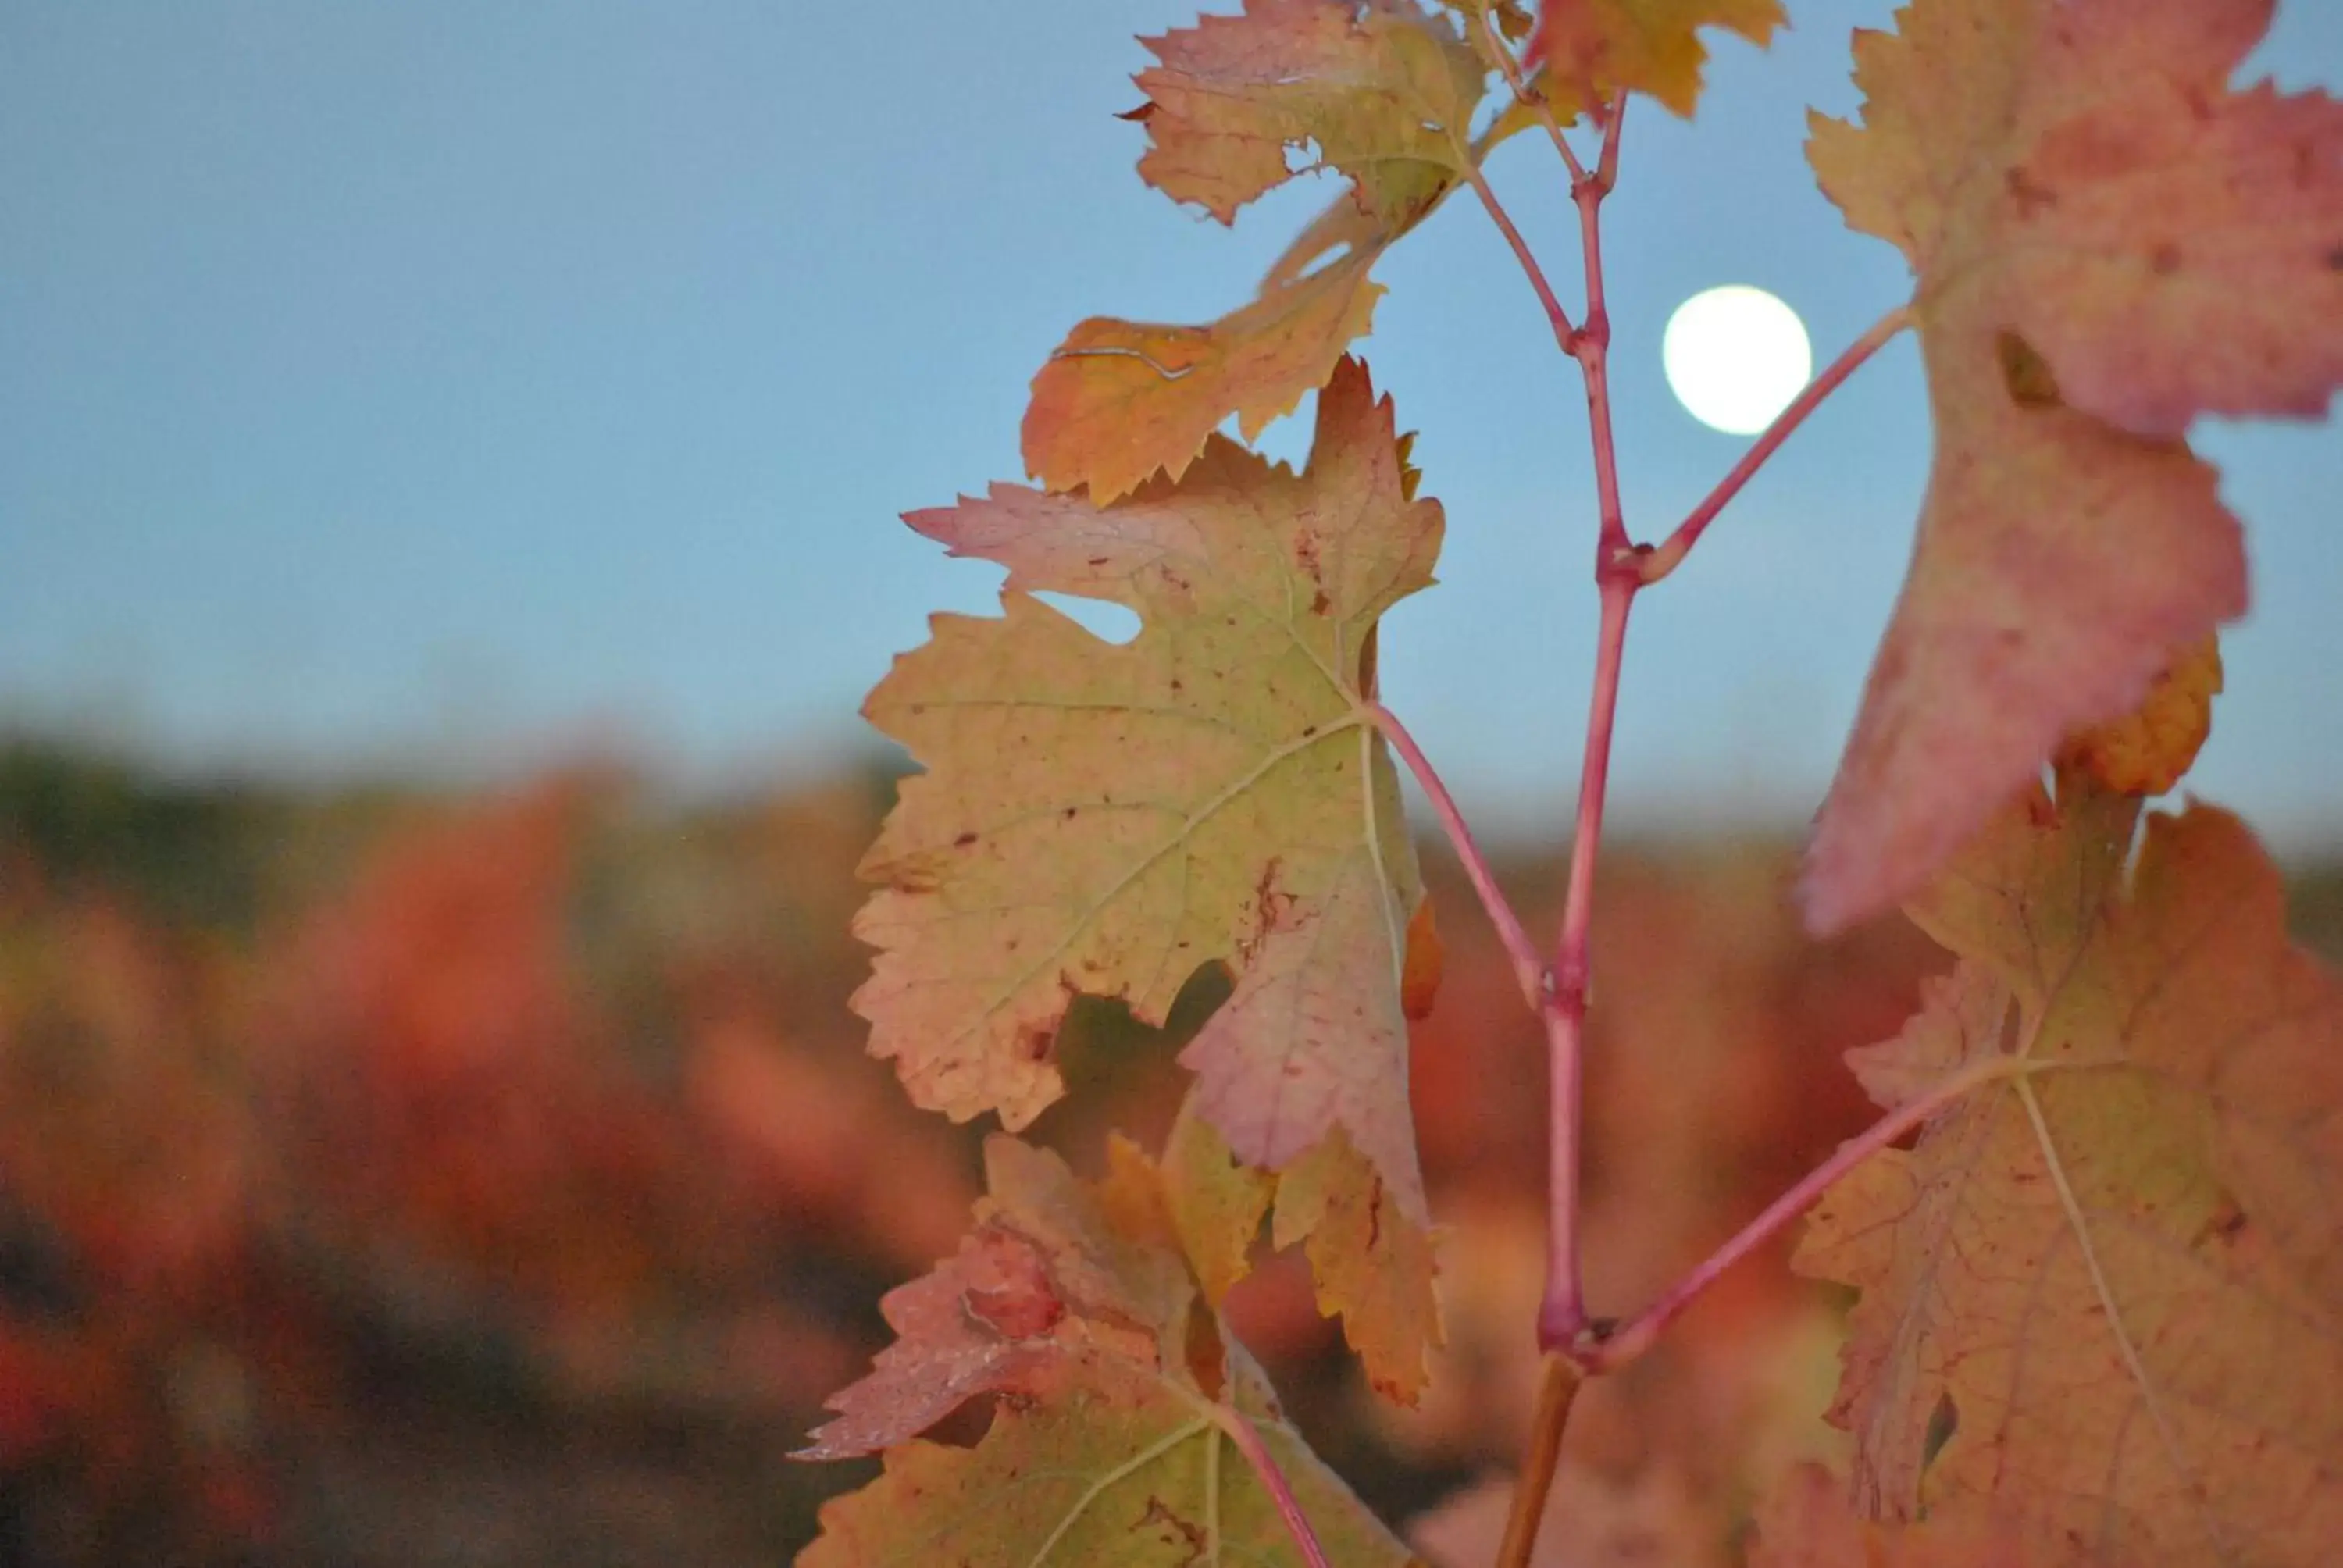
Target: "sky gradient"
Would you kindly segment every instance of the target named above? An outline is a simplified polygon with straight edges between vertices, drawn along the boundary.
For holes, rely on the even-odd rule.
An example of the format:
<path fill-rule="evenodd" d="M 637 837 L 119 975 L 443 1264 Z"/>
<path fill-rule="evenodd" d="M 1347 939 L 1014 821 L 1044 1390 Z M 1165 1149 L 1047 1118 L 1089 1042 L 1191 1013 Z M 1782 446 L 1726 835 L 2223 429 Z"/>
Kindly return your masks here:
<path fill-rule="evenodd" d="M 498 772 L 612 744 L 689 783 L 783 781 L 879 750 L 854 708 L 933 609 L 990 609 L 998 569 L 946 559 L 894 518 L 1021 474 L 1015 443 L 1028 378 L 1071 324 L 1089 313 L 1200 322 L 1235 306 L 1331 183 L 1297 181 L 1225 229 L 1140 185 L 1133 37 L 1191 21 L 1193 0 L 1064 0 L 896 8 L 882 27 L 803 3 L 72 5 L 0 0 L 0 722 L 97 732 L 192 767 Z M 1566 821 L 1594 638 L 1592 487 L 1579 385 L 1485 216 L 1459 199 L 1392 253 L 1368 359 L 1450 520 L 1441 587 L 1394 611 L 1383 638 L 1385 691 L 1475 814 L 1501 829 L 1559 832 Z M 1822 796 L 1906 559 L 1928 457 L 1917 357 L 1907 337 L 1834 399 L 1728 511 L 1683 571 L 1640 604 L 1627 654 L 1614 800 L 1628 828 L 1800 823 Z M 1721 282 L 1765 286 L 1799 310 L 1823 361 L 1909 291 L 1901 256 L 1845 228 L 1804 167 L 1803 111 L 1851 112 L 1847 30 L 1887 24 L 1887 0 L 1791 0 L 1792 27 L 1766 55 L 1721 37 L 1697 123 L 1637 106 L 1609 224 L 1621 464 L 1631 529 L 1661 536 L 1742 449 L 1681 410 L 1660 376 L 1659 333 L 1676 303 Z M 2197 437 L 2247 528 L 2256 609 L 2226 643 L 2230 688 L 2194 784 L 2286 844 L 2343 843 L 2343 436 L 2334 425 L 2206 426 Z M 1491 171 L 1568 300 L 1577 297 L 1574 232 L 1550 148 L 1518 137 Z M 2343 6 L 2291 0 L 2251 70 L 2293 86 L 2343 84 Z M 1264 443 L 1298 457 L 1308 410 Z"/>

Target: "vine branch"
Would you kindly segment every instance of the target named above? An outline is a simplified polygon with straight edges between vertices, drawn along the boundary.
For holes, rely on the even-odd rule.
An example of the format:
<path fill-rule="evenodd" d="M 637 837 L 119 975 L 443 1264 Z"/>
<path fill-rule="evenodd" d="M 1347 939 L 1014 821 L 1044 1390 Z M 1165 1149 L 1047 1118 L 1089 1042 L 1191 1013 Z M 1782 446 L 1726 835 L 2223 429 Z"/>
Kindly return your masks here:
<path fill-rule="evenodd" d="M 1620 1330 L 1589 1317 L 1584 1301 L 1580 1225 L 1585 1027 L 1591 997 L 1594 892 L 1627 626 L 1637 593 L 1672 572 L 1720 512 L 1815 407 L 1909 322 L 1908 307 L 1886 314 L 1809 384 L 1658 549 L 1634 542 L 1623 514 L 1608 371 L 1611 337 L 1602 246 L 1602 206 L 1617 183 L 1625 97 L 1592 108 L 1603 139 L 1592 171 L 1572 150 L 1550 108 L 1534 95 L 1514 58 L 1479 17 L 1485 52 L 1497 61 L 1518 101 L 1536 113 L 1570 171 L 1572 200 L 1578 216 L 1587 300 L 1582 322 L 1573 328 L 1542 268 L 1476 165 L 1467 174 L 1544 307 L 1559 347 L 1579 366 L 1585 388 L 1599 517 L 1594 568 L 1601 615 L 1562 923 L 1550 966 L 1542 969 L 1444 788 L 1397 719 L 1373 704 L 1368 712 L 1420 781 L 1471 875 L 1545 1029 L 1549 1081 L 1548 1261 L 1536 1331 L 1547 1366 L 1497 1568 L 1523 1568 L 1550 1492 L 1571 1405 L 1581 1382 L 1633 1362 L 1728 1268 L 1775 1235 L 1853 1166 L 2006 1068 L 1991 1065 L 1954 1078 L 1851 1141 Z"/>
<path fill-rule="evenodd" d="M 1568 354 L 1579 336 L 1534 256 L 1476 162 L 1468 157 L 1463 164 L 1465 176 L 1508 244 L 1534 289 L 1547 317 L 1557 344 Z"/>
<path fill-rule="evenodd" d="M 1547 98 L 1534 89 L 1524 76 L 1518 59 L 1492 26 L 1485 10 L 1474 10 L 1473 20 L 1483 43 L 1483 53 L 1496 63 L 1517 103 L 1532 113 L 1543 126 L 1575 182 L 1587 177 L 1587 171 L 1567 140 Z"/>
<path fill-rule="evenodd" d="M 1726 1271 L 1812 1206 L 1830 1188 L 1865 1161 L 1984 1085 L 2022 1074 L 2029 1065 L 2016 1056 L 1995 1056 L 1954 1073 L 1849 1140 L 1641 1312 L 1594 1348 L 1591 1372 L 1614 1371 L 1648 1352 L 1662 1332 Z"/>
<path fill-rule="evenodd" d="M 1552 1352 L 1574 1345 L 1586 1327 L 1579 1243 L 1580 1169 L 1584 1025 L 1591 995 L 1591 940 L 1594 880 L 1607 790 L 1607 775 L 1629 610 L 1640 584 L 1632 551 L 1618 567 L 1603 574 L 1596 665 L 1590 701 L 1562 929 L 1541 1010 L 1548 1042 L 1550 1153 L 1548 1267 L 1538 1322 L 1541 1347 Z"/>
<path fill-rule="evenodd" d="M 1572 195 L 1579 217 L 1587 298 L 1584 325 L 1563 345 L 1581 367 L 1589 410 L 1600 518 L 1597 564 L 1598 578 L 1611 557 L 1630 547 L 1620 498 L 1607 370 L 1611 330 L 1606 304 L 1601 243 L 1600 214 L 1603 201 L 1614 186 L 1624 106 L 1624 97 L 1601 114 L 1604 138 L 1596 174 L 1573 176 Z"/>
<path fill-rule="evenodd" d="M 1379 701 L 1370 700 L 1362 705 L 1366 715 L 1403 762 L 1424 792 L 1455 850 L 1505 950 L 1524 998 L 1534 1010 L 1543 1006 L 1545 994 L 1544 968 L 1516 913 L 1495 881 L 1493 872 L 1443 781 L 1401 720 Z"/>
<path fill-rule="evenodd" d="M 1665 578 L 1679 565 L 1713 520 L 1814 410 L 1867 360 L 1910 323 L 1909 306 L 1901 306 L 1887 313 L 1851 344 L 1783 410 L 1730 470 L 1667 538 L 1651 551 L 1643 561 L 1643 580 L 1646 586 Z"/>
<path fill-rule="evenodd" d="M 1527 1568 L 1560 1460 L 1562 1443 L 1571 1409 L 1585 1374 L 1566 1356 L 1552 1352 L 1546 1356 L 1525 1459 L 1515 1486 L 1494 1568 Z"/>

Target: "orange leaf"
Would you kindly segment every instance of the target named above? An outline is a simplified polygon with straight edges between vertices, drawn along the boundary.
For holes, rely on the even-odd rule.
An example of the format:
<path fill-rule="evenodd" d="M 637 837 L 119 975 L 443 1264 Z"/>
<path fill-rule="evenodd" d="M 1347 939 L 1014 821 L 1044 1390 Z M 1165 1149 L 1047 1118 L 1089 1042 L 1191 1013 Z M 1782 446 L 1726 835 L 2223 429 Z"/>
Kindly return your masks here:
<path fill-rule="evenodd" d="M 1763 47 L 1785 18 L 1779 0 L 1545 0 L 1525 58 L 1532 64 L 1541 64 L 1555 81 L 1568 84 L 1583 104 L 1603 103 L 1622 90 L 1647 93 L 1677 115 L 1689 117 L 1694 110 L 1707 52 L 1696 35 L 1704 26 L 1722 26 Z"/>
<path fill-rule="evenodd" d="M 1094 502 L 1113 502 L 1160 471 L 1175 479 L 1185 472 L 1212 431 L 1233 414 L 1246 441 L 1326 381 L 1350 341 L 1368 331 L 1379 288 L 1367 276 L 1383 249 L 1433 210 L 1498 136 L 1469 140 L 1487 71 L 1448 19 L 1379 0 L 1250 0 L 1245 12 L 1144 41 L 1161 62 L 1136 79 L 1150 100 L 1129 116 L 1146 125 L 1152 144 L 1139 166 L 1143 177 L 1177 199 L 1195 202 L 1225 222 L 1243 205 L 1306 168 L 1332 168 L 1352 184 L 1271 268 L 1253 302 L 1205 327 L 1154 325 L 1096 317 L 1080 324 L 1038 372 L 1021 434 L 1026 469 L 1051 491 L 1084 488 Z"/>
<path fill-rule="evenodd" d="M 2089 1560 L 2072 1544 L 2027 1539 L 2006 1522 L 1973 1517 L 1974 1511 L 1960 1510 L 1917 1523 L 1885 1523 L 1859 1519 L 1850 1508 L 1845 1482 L 1812 1464 L 1801 1464 L 1785 1473 L 1760 1504 L 1756 1517 L 1758 1537 L 1750 1553 L 1748 1568 L 2081 1568 Z"/>
<path fill-rule="evenodd" d="M 1402 1002 L 1403 1014 L 1413 1022 L 1428 1018 L 1434 1008 L 1444 966 L 1444 949 L 1430 898 L 1420 900 L 1408 926 L 1402 980 Z"/>
<path fill-rule="evenodd" d="M 2210 733 L 2212 698 L 2222 689 L 2223 674 L 2217 639 L 2209 636 L 2188 649 L 2156 678 L 2141 706 L 2129 716 L 2071 735 L 2059 752 L 2061 765 L 2079 768 L 2105 788 L 2120 794 L 2157 795 L 2168 791 L 2189 767 Z"/>
<path fill-rule="evenodd" d="M 1028 470 L 1051 490 L 1085 487 L 1091 499 L 1103 503 L 1126 495 L 1160 470 L 1179 477 L 1221 423 L 1233 414 L 1247 441 L 1327 379 L 1350 341 L 1368 332 L 1380 287 L 1366 276 L 1381 246 L 1334 260 L 1307 276 L 1265 282 L 1256 301 L 1206 327 L 1151 325 L 1096 317 L 1079 323 L 1036 376 L 1023 427 L 1023 454 Z"/>
<path fill-rule="evenodd" d="M 1879 1518 L 1906 1521 L 1970 1504 L 2127 1564 L 2325 1564 L 2343 1532 L 2343 988 L 2288 941 L 2278 874 L 2237 819 L 2208 806 L 2150 819 L 2136 868 L 2127 872 L 2139 806 L 2067 775 L 2056 804 L 2037 788 L 2003 812 L 1910 913 L 1964 960 L 1897 1039 L 1852 1058 L 1875 1096 L 1899 1104 L 1956 1070 L 2008 1070 L 1935 1117 L 1911 1150 L 1875 1155 L 1826 1194 L 1795 1259 L 1800 1271 L 1859 1287 L 1834 1419 L 1855 1433 L 1856 1503 Z"/>

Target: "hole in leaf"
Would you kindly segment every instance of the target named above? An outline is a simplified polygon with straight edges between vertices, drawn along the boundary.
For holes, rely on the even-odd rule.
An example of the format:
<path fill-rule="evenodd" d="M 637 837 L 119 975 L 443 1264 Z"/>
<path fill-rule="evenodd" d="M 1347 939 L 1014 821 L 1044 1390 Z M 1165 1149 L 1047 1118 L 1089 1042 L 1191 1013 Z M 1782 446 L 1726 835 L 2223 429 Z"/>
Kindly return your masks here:
<path fill-rule="evenodd" d="M 1958 1425 L 1958 1411 L 1950 1395 L 1942 1393 L 1930 1417 L 1924 1437 L 1922 1463 L 1924 1468 L 1932 1463 L 1956 1432 Z"/>
<path fill-rule="evenodd" d="M 1996 335 L 1996 348 L 2005 382 L 2013 402 L 2021 407 L 2034 409 L 2057 407 L 2063 403 L 2054 374 L 2046 362 L 2021 336 L 2005 329 Z"/>
<path fill-rule="evenodd" d="M 1216 960 L 1197 965 L 1173 1000 L 1161 1030 L 1140 1023 L 1123 1000 L 1079 994 L 1072 999 L 1055 1042 L 1055 1060 L 1063 1077 L 1078 1091 L 1092 1091 L 1103 1084 L 1130 1090 L 1146 1073 L 1164 1074 L 1166 1084 L 1184 1079 L 1184 1070 L 1178 1069 L 1173 1059 L 1233 991 L 1233 979 L 1226 964 Z"/>
<path fill-rule="evenodd" d="M 1129 644 L 1138 634 L 1141 625 L 1140 615 L 1123 605 L 1045 590 L 1033 595 L 1107 643 L 1119 646 Z"/>

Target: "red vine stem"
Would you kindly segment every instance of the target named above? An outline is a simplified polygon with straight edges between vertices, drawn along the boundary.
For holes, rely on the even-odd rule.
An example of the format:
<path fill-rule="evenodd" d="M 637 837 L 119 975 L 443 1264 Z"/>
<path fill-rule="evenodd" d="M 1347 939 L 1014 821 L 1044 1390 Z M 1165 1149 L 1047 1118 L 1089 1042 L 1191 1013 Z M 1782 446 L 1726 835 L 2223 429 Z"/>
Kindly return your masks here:
<path fill-rule="evenodd" d="M 1634 1361 L 1651 1349 L 1662 1332 L 1731 1267 L 1768 1241 L 1861 1162 L 1984 1085 L 2021 1073 L 2029 1067 L 2021 1058 L 1995 1056 L 1949 1076 L 1848 1141 L 1709 1256 L 1594 1349 L 1589 1365 L 1590 1372 L 1610 1372 Z"/>
<path fill-rule="evenodd" d="M 1599 210 L 1615 174 L 1623 115 L 1615 104 L 1603 118 L 1604 138 L 1598 175 L 1574 180 L 1588 293 L 1587 325 L 1565 347 L 1580 365 L 1586 387 L 1601 518 L 1595 570 L 1601 596 L 1601 617 L 1562 928 L 1541 1011 L 1549 1043 L 1549 1256 L 1538 1325 L 1539 1342 L 1545 1351 L 1574 1352 L 1587 1328 L 1578 1234 L 1584 1026 L 1590 994 L 1594 879 L 1599 850 L 1624 646 L 1630 609 L 1642 580 L 1638 554 L 1628 540 L 1621 507 L 1607 377 L 1609 325 L 1604 293 Z"/>
<path fill-rule="evenodd" d="M 1578 1232 L 1584 1024 L 1591 993 L 1591 939 L 1594 878 L 1605 803 L 1608 768 L 1627 620 L 1638 583 L 1631 552 L 1621 568 L 1604 573 L 1601 589 L 1601 619 L 1562 928 L 1550 981 L 1540 1009 L 1548 1040 L 1550 1154 L 1548 1267 L 1539 1321 L 1539 1344 L 1547 1351 L 1569 1349 L 1586 1328 Z"/>
<path fill-rule="evenodd" d="M 1535 115 L 1575 181 L 1584 179 L 1588 174 L 1574 149 L 1570 146 L 1550 105 L 1543 95 L 1534 92 L 1523 74 L 1519 61 L 1493 28 L 1484 9 L 1473 14 L 1485 55 L 1495 60 L 1517 102 Z"/>
<path fill-rule="evenodd" d="M 1424 792 L 1457 854 L 1509 957 L 1524 998 L 1534 1009 L 1543 1008 L 1545 998 L 1544 970 L 1534 946 L 1515 912 L 1496 882 L 1491 868 L 1443 781 L 1401 720 L 1379 701 L 1363 702 L 1363 710 L 1410 770 Z"/>
<path fill-rule="evenodd" d="M 1240 1412 L 1224 1405 L 1217 1407 L 1216 1422 L 1250 1464 L 1281 1515 L 1309 1568 L 1332 1568 L 1309 1522 L 1302 1511 L 1281 1468 L 1251 1422 Z"/>
<path fill-rule="evenodd" d="M 1670 536 L 1643 559 L 1642 578 L 1645 586 L 1663 579 L 1679 565 L 1715 517 L 1812 412 L 1873 355 L 1910 323 L 1909 307 L 1904 306 L 1888 312 L 1850 345 L 1785 407 L 1703 501 L 1699 503 Z"/>
<path fill-rule="evenodd" d="M 1572 195 L 1579 216 L 1587 296 L 1586 323 L 1563 345 L 1582 368 L 1589 408 L 1601 525 L 1597 560 L 1598 577 L 1610 558 L 1629 546 L 1620 499 L 1607 374 L 1607 355 L 1611 334 L 1606 303 L 1601 246 L 1600 209 L 1615 179 L 1624 105 L 1624 97 L 1603 116 L 1603 141 L 1597 172 L 1591 176 L 1574 176 Z"/>
<path fill-rule="evenodd" d="M 1543 269 L 1476 162 L 1468 156 L 1463 162 L 1464 175 L 1508 244 L 1536 294 L 1559 347 L 1568 355 L 1581 334 L 1574 327 Z"/>

